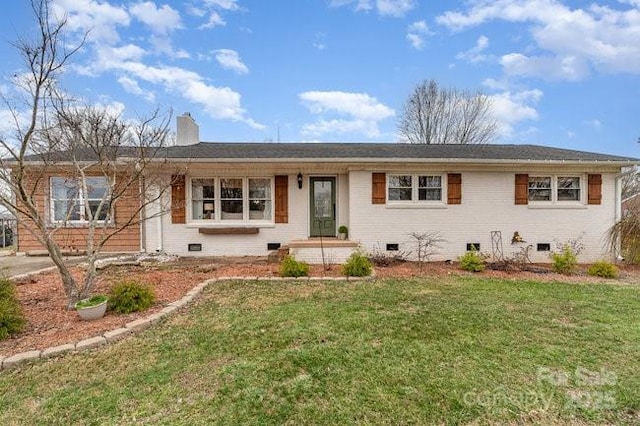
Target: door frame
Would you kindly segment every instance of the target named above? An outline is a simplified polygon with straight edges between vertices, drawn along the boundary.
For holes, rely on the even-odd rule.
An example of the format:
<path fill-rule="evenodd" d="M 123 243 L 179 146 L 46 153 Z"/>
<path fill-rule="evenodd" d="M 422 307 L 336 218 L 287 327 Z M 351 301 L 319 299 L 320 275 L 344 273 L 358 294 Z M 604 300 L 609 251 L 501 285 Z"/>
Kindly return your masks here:
<path fill-rule="evenodd" d="M 317 179 L 330 179 L 333 183 L 333 193 L 332 195 L 335 207 L 333 213 L 334 228 L 330 235 L 322 235 L 322 237 L 332 238 L 337 236 L 338 220 L 339 215 L 338 212 L 339 206 L 338 199 L 339 201 L 338 192 L 338 175 L 322 174 L 318 174 L 316 175 L 308 175 L 308 181 L 309 189 L 308 193 L 309 197 L 307 204 L 309 213 L 307 223 L 309 227 L 309 231 L 308 234 L 310 238 L 320 237 L 320 235 L 313 235 L 312 228 L 313 230 L 312 222 L 314 218 L 315 214 L 313 210 L 314 200 L 314 193 L 313 182 Z"/>

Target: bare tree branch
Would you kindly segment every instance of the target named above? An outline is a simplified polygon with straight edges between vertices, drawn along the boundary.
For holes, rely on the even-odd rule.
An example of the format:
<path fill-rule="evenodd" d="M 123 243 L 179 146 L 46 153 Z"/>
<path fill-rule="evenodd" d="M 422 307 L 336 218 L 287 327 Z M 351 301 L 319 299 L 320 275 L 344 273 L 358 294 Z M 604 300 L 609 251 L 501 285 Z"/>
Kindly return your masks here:
<path fill-rule="evenodd" d="M 398 129 L 400 133 L 409 143 L 420 144 L 483 144 L 490 143 L 497 134 L 497 122 L 492 115 L 492 104 L 490 98 L 480 92 L 474 93 L 452 89 L 444 89 L 439 87 L 435 80 L 425 81 L 414 89 L 405 104 L 398 123 Z"/>
<path fill-rule="evenodd" d="M 81 47 L 85 39 L 74 48 L 67 48 L 65 41 L 66 18 L 56 20 L 49 14 L 49 0 L 32 0 L 32 7 L 39 30 L 33 41 L 21 39 L 13 44 L 22 57 L 26 71 L 14 77 L 15 89 L 23 95 L 18 102 L 3 98 L 13 117 L 15 126 L 14 137 L 0 137 L 0 181 L 5 191 L 0 193 L 0 202 L 18 218 L 22 230 L 30 233 L 48 252 L 61 276 L 69 308 L 78 300 L 89 295 L 96 280 L 96 260 L 108 242 L 117 234 L 149 218 L 144 216 L 146 206 L 161 199 L 170 185 L 162 155 L 168 140 L 171 113 L 161 114 L 156 110 L 148 117 L 129 122 L 105 109 L 87 105 L 80 105 L 58 87 L 57 79 L 71 58 Z M 73 276 L 63 256 L 64 243 L 79 237 L 87 258 L 88 266 L 81 280 Z M 144 184 L 154 186 L 157 190 L 151 198 L 144 195 Z M 20 115 L 22 110 L 27 110 L 26 118 Z"/>

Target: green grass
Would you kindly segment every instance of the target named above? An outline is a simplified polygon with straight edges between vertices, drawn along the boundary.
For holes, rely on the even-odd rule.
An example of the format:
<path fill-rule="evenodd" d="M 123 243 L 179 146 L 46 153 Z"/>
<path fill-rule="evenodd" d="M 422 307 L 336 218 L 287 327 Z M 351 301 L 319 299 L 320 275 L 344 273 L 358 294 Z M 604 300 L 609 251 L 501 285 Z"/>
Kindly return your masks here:
<path fill-rule="evenodd" d="M 322 282 L 230 282 L 213 284 L 195 306 L 142 334 L 93 353 L 81 353 L 0 373 L 0 424 L 186 424 L 504 424 L 637 424 L 640 420 L 640 322 L 640 290 L 637 286 L 546 283 L 451 277 L 447 279 L 381 280 L 360 283 Z"/>

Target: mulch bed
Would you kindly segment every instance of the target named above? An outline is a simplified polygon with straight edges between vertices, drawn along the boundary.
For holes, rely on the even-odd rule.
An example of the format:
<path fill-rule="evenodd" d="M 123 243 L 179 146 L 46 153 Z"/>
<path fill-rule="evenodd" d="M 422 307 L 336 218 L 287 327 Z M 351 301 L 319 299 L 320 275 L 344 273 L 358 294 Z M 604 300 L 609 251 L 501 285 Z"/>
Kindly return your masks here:
<path fill-rule="evenodd" d="M 71 343 L 121 327 L 134 320 L 158 312 L 170 303 L 178 300 L 198 284 L 208 279 L 222 277 L 279 277 L 277 264 L 269 263 L 265 258 L 185 258 L 174 262 L 158 264 L 152 263 L 139 266 L 111 266 L 101 270 L 93 294 L 107 293 L 113 284 L 127 280 L 133 280 L 152 285 L 156 295 L 156 301 L 153 307 L 143 312 L 127 314 L 117 314 L 109 312 L 101 319 L 93 321 L 81 321 L 75 311 L 66 309 L 66 300 L 60 278 L 55 271 L 35 275 L 17 282 L 17 293 L 27 320 L 27 325 L 22 333 L 0 342 L 0 358 L 31 350 L 42 350 L 48 347 Z M 377 267 L 375 271 L 377 277 L 385 278 L 390 277 L 399 278 L 427 276 L 473 275 L 459 269 L 457 265 L 438 262 L 419 264 L 412 262 L 399 262 L 387 267 Z M 487 270 L 480 275 L 484 277 L 548 281 L 597 282 L 603 280 L 581 274 L 568 277 L 552 273 L 514 272 Z M 335 265 L 325 268 L 321 265 L 312 265 L 311 276 L 340 277 L 340 265 Z M 639 283 L 640 269 L 633 267 L 625 267 L 621 279 L 613 282 Z M 535 265 L 542 272 L 548 271 L 548 265 Z M 82 273 L 76 268 L 75 274 Z"/>

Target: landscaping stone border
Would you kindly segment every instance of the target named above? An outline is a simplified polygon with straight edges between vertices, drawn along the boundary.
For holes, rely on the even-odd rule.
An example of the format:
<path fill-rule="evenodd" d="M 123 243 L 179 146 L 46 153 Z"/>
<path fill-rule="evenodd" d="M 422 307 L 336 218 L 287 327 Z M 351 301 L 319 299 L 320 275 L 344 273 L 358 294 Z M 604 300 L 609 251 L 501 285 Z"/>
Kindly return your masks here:
<path fill-rule="evenodd" d="M 121 327 L 114 330 L 107 331 L 100 335 L 87 338 L 79 341 L 38 350 L 22 352 L 8 357 L 0 358 L 0 370 L 4 370 L 41 359 L 46 359 L 67 354 L 96 349 L 102 346 L 113 343 L 146 329 L 191 303 L 201 294 L 208 285 L 221 281 L 294 281 L 298 282 L 317 281 L 344 281 L 349 282 L 370 280 L 375 278 L 375 273 L 367 277 L 261 277 L 253 276 L 247 277 L 243 276 L 223 277 L 212 278 L 204 281 L 190 290 L 180 299 L 169 304 L 159 312 L 150 315 L 130 322 Z M 30 276 L 55 269 L 55 267 L 50 267 L 45 269 L 12 277 L 12 279 L 23 279 Z"/>

